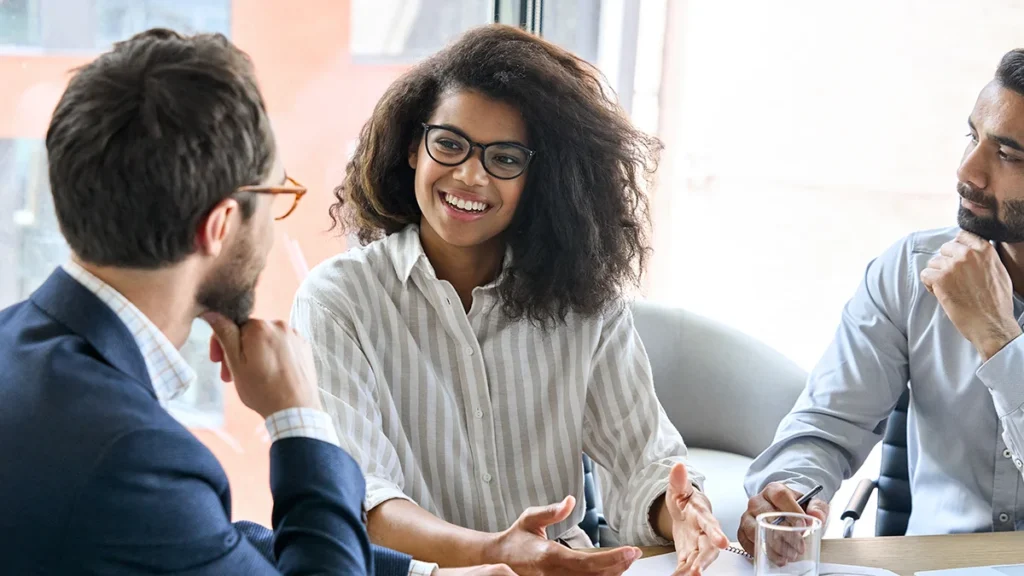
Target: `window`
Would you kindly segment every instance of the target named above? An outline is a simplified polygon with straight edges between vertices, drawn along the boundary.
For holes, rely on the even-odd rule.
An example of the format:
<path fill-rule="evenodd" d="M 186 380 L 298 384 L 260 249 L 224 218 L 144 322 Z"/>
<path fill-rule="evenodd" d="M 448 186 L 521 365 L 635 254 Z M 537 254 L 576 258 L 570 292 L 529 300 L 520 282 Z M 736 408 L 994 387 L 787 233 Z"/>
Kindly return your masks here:
<path fill-rule="evenodd" d="M 543 37 L 571 51 L 580 57 L 592 63 L 598 63 L 599 36 L 602 10 L 606 3 L 601 0 L 545 0 L 542 5 L 542 23 L 541 32 Z"/>
<path fill-rule="evenodd" d="M 0 213 L 8 220 L 0 228 L 0 269 L 13 272 L 0 277 L 0 309 L 26 298 L 46 280 L 56 266 L 66 261 L 70 252 L 59 229 L 49 188 L 44 143 L 38 139 L 0 139 Z M 170 411 L 186 425 L 197 427 L 217 427 L 223 423 L 222 388 L 217 367 L 208 360 L 208 344 L 211 331 L 204 322 L 197 321 L 183 350 L 184 357 L 197 372 L 197 383 L 169 406 Z"/>
<path fill-rule="evenodd" d="M 0 46 L 16 49 L 40 49 L 45 52 L 105 50 L 116 41 L 153 27 L 165 27 L 188 33 L 201 32 L 217 32 L 230 35 L 230 0 L 6 0 L 0 3 Z"/>
<path fill-rule="evenodd" d="M 67 82 L 69 70 L 86 63 L 113 42 L 155 25 L 187 32 L 224 32 L 252 58 L 288 171 L 311 189 L 295 214 L 276 224 L 275 244 L 257 290 L 256 314 L 262 318 L 287 319 L 293 297 L 306 269 L 345 248 L 344 242 L 327 233 L 332 189 L 341 181 L 352 142 L 385 88 L 410 65 L 468 28 L 490 21 L 490 0 L 425 0 L 418 2 L 320 2 L 317 10 L 302 10 L 291 0 L 0 0 L 0 75 L 5 81 L 0 95 L 0 271 L 0 309 L 28 296 L 69 254 L 55 219 L 49 188 L 43 142 L 50 115 Z M 220 382 L 218 367 L 208 361 L 209 327 L 197 321 L 183 352 L 199 376 L 199 383 L 171 406 L 171 411 L 208 446 L 225 468 L 231 481 L 234 517 L 269 524 L 272 505 L 268 485 L 268 439 L 261 417 L 244 407 L 231 385 Z M 368 36 L 358 30 L 368 26 L 376 32 Z M 381 12 L 368 13 L 367 6 L 383 7 Z M 392 20 L 400 15 L 410 18 L 403 23 Z"/>
<path fill-rule="evenodd" d="M 465 30 L 491 21 L 493 8 L 488 0 L 352 0 L 351 55 L 361 61 L 387 60 L 411 62 L 427 56 L 441 48 Z"/>

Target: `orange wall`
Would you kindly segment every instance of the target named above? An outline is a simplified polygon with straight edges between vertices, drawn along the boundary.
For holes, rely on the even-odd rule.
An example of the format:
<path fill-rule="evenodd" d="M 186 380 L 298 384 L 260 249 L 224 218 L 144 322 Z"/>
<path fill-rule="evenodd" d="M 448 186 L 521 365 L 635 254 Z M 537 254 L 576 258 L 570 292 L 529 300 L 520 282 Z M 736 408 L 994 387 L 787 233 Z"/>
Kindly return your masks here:
<path fill-rule="evenodd" d="M 405 69 L 400 66 L 362 66 L 352 62 L 348 51 L 350 5 L 348 0 L 233 0 L 232 5 L 232 41 L 252 56 L 288 172 L 310 189 L 296 213 L 278 224 L 277 241 L 257 291 L 257 316 L 286 319 L 299 279 L 285 249 L 286 238 L 298 241 L 310 267 L 344 249 L 344 242 L 327 232 L 330 223 L 326 212 L 333 199 L 331 189 L 341 181 L 349 147 L 386 86 Z M 269 523 L 271 506 L 268 470 L 268 445 L 260 418 L 241 404 L 231 384 L 224 390 L 225 420 L 222 430 L 195 430 L 196 435 L 215 453 L 227 471 L 232 487 L 234 518 Z M 59 55 L 0 56 L 0 76 L 6 83 L 0 94 L 0 138 L 43 138 L 52 111 L 66 84 L 70 70 L 89 61 L 91 57 Z"/>

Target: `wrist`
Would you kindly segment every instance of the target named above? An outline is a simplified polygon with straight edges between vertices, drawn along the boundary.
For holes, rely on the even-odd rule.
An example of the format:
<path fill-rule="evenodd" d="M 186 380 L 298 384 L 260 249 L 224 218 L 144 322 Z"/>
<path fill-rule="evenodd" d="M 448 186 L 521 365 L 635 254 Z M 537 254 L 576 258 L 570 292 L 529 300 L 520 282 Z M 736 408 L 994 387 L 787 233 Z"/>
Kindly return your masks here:
<path fill-rule="evenodd" d="M 648 522 L 656 535 L 666 540 L 673 541 L 672 528 L 673 520 L 668 506 L 667 497 L 667 493 L 662 493 L 651 505 L 649 513 Z"/>
<path fill-rule="evenodd" d="M 1022 330 L 1016 322 L 1011 322 L 1007 326 L 992 330 L 981 339 L 975 343 L 975 347 L 984 361 L 988 361 L 1007 345 L 1022 334 Z"/>
<path fill-rule="evenodd" d="M 504 542 L 504 536 L 508 531 L 493 533 L 467 530 L 467 534 L 462 544 L 464 565 L 469 566 L 475 566 L 499 563 L 505 563 L 509 561 L 510 553 L 515 551 L 507 551 Z"/>

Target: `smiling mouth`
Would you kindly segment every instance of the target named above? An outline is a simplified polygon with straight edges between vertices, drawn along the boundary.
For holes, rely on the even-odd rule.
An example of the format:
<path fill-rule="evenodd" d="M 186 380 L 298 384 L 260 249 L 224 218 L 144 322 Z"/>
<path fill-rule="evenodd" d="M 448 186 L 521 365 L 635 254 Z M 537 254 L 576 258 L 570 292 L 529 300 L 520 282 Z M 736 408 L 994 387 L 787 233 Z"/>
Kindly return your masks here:
<path fill-rule="evenodd" d="M 464 199 L 456 197 L 445 192 L 440 192 L 439 194 L 442 200 L 452 208 L 458 211 L 470 214 L 481 214 L 487 211 L 490 207 L 487 203 L 472 201 L 468 201 Z"/>

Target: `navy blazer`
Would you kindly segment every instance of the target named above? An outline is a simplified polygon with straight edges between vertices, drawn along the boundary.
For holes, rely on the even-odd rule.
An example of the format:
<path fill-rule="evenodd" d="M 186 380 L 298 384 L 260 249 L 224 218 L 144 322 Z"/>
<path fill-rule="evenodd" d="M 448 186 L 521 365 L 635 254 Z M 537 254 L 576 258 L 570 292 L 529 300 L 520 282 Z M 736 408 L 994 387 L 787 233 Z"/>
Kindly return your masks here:
<path fill-rule="evenodd" d="M 202 576 L 296 574 L 366 574 L 376 570 L 377 575 L 406 576 L 409 557 L 371 546 L 361 516 L 365 485 L 359 466 L 340 448 L 315 439 L 292 438 L 275 441 L 270 448 L 270 485 L 274 500 L 273 531 L 252 523 L 231 524 L 229 485 L 225 473 L 213 454 L 159 405 L 144 362 L 131 333 L 109 307 L 59 268 L 30 299 L 0 312 L 0 574 L 176 574 Z"/>

